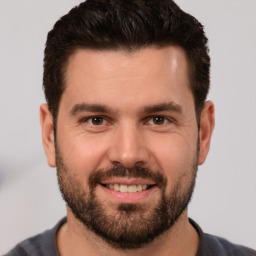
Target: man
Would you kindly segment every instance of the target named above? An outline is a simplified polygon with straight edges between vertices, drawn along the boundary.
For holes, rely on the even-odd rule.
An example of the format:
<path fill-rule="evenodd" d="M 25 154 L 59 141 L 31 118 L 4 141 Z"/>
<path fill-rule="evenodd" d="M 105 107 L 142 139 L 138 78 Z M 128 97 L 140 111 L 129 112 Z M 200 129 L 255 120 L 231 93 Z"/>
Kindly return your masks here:
<path fill-rule="evenodd" d="M 214 107 L 212 102 L 206 101 L 209 85 L 210 59 L 208 55 L 207 39 L 204 34 L 202 25 L 191 16 L 183 12 L 176 4 L 169 0 L 133 0 L 121 1 L 87 0 L 59 20 L 48 35 L 45 52 L 44 67 L 44 86 L 47 104 L 42 105 L 40 111 L 43 143 L 49 165 L 57 168 L 58 181 L 63 197 L 67 204 L 67 217 L 59 222 L 53 229 L 20 243 L 8 255 L 180 255 L 256 255 L 255 251 L 244 247 L 232 244 L 224 239 L 205 234 L 195 222 L 188 218 L 187 208 L 193 192 L 198 165 L 203 164 L 207 155 L 214 126 Z"/>

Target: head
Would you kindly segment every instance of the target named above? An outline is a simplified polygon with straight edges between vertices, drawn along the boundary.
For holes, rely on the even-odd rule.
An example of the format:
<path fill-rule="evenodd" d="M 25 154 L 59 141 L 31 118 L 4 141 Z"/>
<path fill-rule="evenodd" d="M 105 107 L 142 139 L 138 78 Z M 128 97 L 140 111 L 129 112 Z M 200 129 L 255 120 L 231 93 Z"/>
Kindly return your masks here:
<path fill-rule="evenodd" d="M 183 12 L 172 1 L 154 0 L 134 0 L 120 1 L 88 0 L 72 10 L 58 21 L 48 36 L 45 53 L 44 78 L 45 93 L 48 105 L 41 106 L 41 119 L 43 142 L 50 166 L 57 166 L 60 189 L 68 207 L 68 220 L 75 219 L 84 224 L 85 229 L 95 233 L 113 246 L 126 249 L 141 247 L 168 231 L 181 219 L 186 219 L 186 210 L 193 192 L 198 165 L 203 163 L 208 152 L 214 121 L 212 103 L 205 102 L 209 86 L 209 59 L 205 36 L 201 24 L 191 16 Z"/>
<path fill-rule="evenodd" d="M 67 63 L 69 58 L 77 49 L 108 50 L 121 50 L 130 52 L 149 47 L 154 46 L 159 48 L 172 45 L 181 47 L 185 52 L 189 66 L 190 89 L 193 95 L 197 120 L 199 125 L 201 111 L 209 90 L 210 76 L 210 59 L 208 53 L 207 39 L 204 33 L 202 25 L 192 16 L 184 12 L 171 0 L 127 0 L 123 1 L 115 0 L 106 1 L 102 0 L 87 0 L 71 10 L 68 14 L 64 16 L 55 24 L 53 29 L 49 32 L 45 50 L 43 83 L 46 99 L 50 110 L 55 120 L 57 119 L 59 105 L 62 95 L 65 90 L 65 76 Z"/>

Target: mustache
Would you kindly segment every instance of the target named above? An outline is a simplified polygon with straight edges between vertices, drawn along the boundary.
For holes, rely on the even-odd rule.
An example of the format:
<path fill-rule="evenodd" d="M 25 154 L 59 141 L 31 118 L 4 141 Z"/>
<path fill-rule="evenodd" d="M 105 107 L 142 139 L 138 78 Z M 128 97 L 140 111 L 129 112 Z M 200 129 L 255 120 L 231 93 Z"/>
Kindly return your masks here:
<path fill-rule="evenodd" d="M 135 166 L 131 168 L 127 168 L 123 166 L 119 165 L 121 166 L 113 166 L 112 168 L 106 169 L 101 169 L 97 170 L 90 175 L 89 180 L 89 185 L 93 188 L 103 180 L 109 178 L 117 177 L 138 178 L 149 178 L 153 180 L 156 184 L 156 185 L 160 187 L 165 188 L 167 182 L 167 178 L 159 171 L 153 171 L 150 169 L 138 166 Z"/>

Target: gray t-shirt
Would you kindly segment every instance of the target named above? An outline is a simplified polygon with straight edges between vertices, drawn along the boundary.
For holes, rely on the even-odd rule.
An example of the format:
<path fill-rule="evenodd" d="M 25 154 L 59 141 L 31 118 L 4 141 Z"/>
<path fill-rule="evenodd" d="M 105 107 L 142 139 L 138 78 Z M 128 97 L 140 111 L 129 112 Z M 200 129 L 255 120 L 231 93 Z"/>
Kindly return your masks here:
<path fill-rule="evenodd" d="M 56 234 L 59 228 L 66 222 L 66 218 L 64 218 L 52 229 L 30 238 L 18 244 L 16 247 L 3 256 L 59 256 L 56 241 Z M 198 233 L 200 238 L 199 248 L 196 256 L 256 256 L 256 251 L 243 246 L 233 244 L 226 240 L 222 238 L 207 234 L 203 232 L 197 223 L 190 219 L 190 223 L 194 226 Z"/>

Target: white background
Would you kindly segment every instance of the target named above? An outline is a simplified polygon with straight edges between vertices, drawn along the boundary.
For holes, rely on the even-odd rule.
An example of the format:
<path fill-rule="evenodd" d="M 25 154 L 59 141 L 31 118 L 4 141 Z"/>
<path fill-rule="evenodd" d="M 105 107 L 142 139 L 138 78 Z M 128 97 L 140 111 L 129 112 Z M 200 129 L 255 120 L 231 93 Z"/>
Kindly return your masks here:
<path fill-rule="evenodd" d="M 216 105 L 216 126 L 209 156 L 207 161 L 199 170 L 198 180 L 193 200 L 190 206 L 189 215 L 199 223 L 204 231 L 225 237 L 234 242 L 243 244 L 256 249 L 256 91 L 256 0 L 177 0 L 178 4 L 186 11 L 198 18 L 205 26 L 206 32 L 210 42 L 210 52 L 212 60 L 212 74 L 211 91 L 209 97 Z M 52 27 L 55 21 L 80 1 L 76 0 L 0 0 L 0 163 L 0 255 L 15 245 L 19 241 L 53 226 L 65 213 L 65 206 L 58 191 L 55 170 L 47 166 L 41 143 L 39 121 L 39 106 L 44 100 L 42 89 L 42 79 L 43 51 L 47 33 Z"/>

